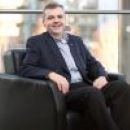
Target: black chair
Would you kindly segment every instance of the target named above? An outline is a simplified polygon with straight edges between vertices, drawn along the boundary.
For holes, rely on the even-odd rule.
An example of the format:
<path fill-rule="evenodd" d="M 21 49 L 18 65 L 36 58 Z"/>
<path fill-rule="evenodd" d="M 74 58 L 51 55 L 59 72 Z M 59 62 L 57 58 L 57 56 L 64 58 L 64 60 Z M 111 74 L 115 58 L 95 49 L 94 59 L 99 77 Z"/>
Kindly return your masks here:
<path fill-rule="evenodd" d="M 24 49 L 12 49 L 14 50 L 9 50 L 5 55 L 4 57 L 5 69 L 6 74 L 4 74 L 0 75 L 0 129 L 3 130 L 86 130 L 86 129 L 82 127 L 83 123 L 82 118 L 80 114 L 71 110 L 67 110 L 65 104 L 64 97 L 61 95 L 52 82 L 45 80 L 40 80 L 24 78 L 17 76 L 16 75 L 20 65 L 22 63 L 23 59 L 26 54 L 26 50 Z M 109 74 L 109 80 L 119 80 L 117 79 L 125 80 L 125 77 L 123 75 L 115 74 Z M 7 121 L 9 125 L 7 126 L 5 125 L 6 120 Z"/>

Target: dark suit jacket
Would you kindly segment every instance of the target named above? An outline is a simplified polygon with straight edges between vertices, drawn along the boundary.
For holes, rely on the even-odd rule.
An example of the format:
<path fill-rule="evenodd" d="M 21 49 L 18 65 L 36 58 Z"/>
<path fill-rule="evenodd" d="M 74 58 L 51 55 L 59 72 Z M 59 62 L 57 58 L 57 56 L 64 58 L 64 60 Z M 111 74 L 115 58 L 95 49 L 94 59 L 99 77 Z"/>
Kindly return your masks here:
<path fill-rule="evenodd" d="M 24 60 L 22 66 L 21 66 L 19 71 L 19 75 L 26 77 L 28 77 L 40 79 L 46 78 L 47 74 L 51 71 L 53 71 L 57 73 L 66 77 L 69 82 L 71 78 L 70 73 L 57 45 L 54 40 L 49 34 L 50 33 L 46 32 L 40 35 L 34 36 L 33 36 L 27 40 L 27 52 Z M 106 73 L 104 69 L 101 64 L 97 61 L 91 55 L 87 49 L 84 45 L 83 42 L 80 37 L 72 35 L 69 34 L 69 39 L 67 44 L 69 45 L 71 53 L 78 68 L 84 80 L 84 81 L 89 82 L 91 78 L 91 80 L 93 80 L 99 76 L 103 75 L 106 76 Z"/>

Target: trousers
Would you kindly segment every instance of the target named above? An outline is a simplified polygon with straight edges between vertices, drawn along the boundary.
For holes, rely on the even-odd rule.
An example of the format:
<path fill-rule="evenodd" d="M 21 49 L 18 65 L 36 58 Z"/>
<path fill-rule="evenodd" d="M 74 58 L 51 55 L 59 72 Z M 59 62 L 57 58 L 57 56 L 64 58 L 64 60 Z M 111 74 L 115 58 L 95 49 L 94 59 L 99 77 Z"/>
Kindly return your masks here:
<path fill-rule="evenodd" d="M 84 124 L 90 124 L 89 125 L 89 129 L 92 130 L 130 130 L 130 85 L 128 84 L 124 81 L 116 80 L 118 81 L 114 81 L 110 82 L 106 85 L 100 90 L 94 87 L 93 86 L 83 82 L 84 83 L 77 83 L 71 84 L 70 88 L 70 92 L 66 94 L 66 103 L 68 108 L 78 112 L 82 115 Z M 87 125 L 86 126 L 87 129 Z"/>

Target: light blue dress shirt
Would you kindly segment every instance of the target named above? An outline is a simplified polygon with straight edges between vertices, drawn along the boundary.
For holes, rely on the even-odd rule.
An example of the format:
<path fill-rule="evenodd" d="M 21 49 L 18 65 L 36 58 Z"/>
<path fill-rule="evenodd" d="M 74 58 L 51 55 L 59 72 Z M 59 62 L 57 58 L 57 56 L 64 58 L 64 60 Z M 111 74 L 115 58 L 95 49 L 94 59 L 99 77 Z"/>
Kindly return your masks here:
<path fill-rule="evenodd" d="M 76 65 L 73 57 L 70 51 L 69 45 L 67 43 L 67 37 L 63 37 L 63 38 L 59 40 L 60 39 L 54 39 L 57 44 L 60 51 L 63 57 L 70 72 L 71 76 L 71 83 L 82 82 L 83 80 L 81 75 Z"/>

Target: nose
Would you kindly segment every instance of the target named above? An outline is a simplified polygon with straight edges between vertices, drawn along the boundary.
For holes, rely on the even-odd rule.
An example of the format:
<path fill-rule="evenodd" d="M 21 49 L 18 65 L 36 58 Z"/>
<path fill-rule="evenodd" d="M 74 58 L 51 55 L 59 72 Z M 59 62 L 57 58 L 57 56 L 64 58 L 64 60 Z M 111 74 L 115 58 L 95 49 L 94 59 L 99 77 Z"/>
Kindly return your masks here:
<path fill-rule="evenodd" d="M 55 17 L 54 20 L 54 22 L 59 22 L 59 18 Z"/>

